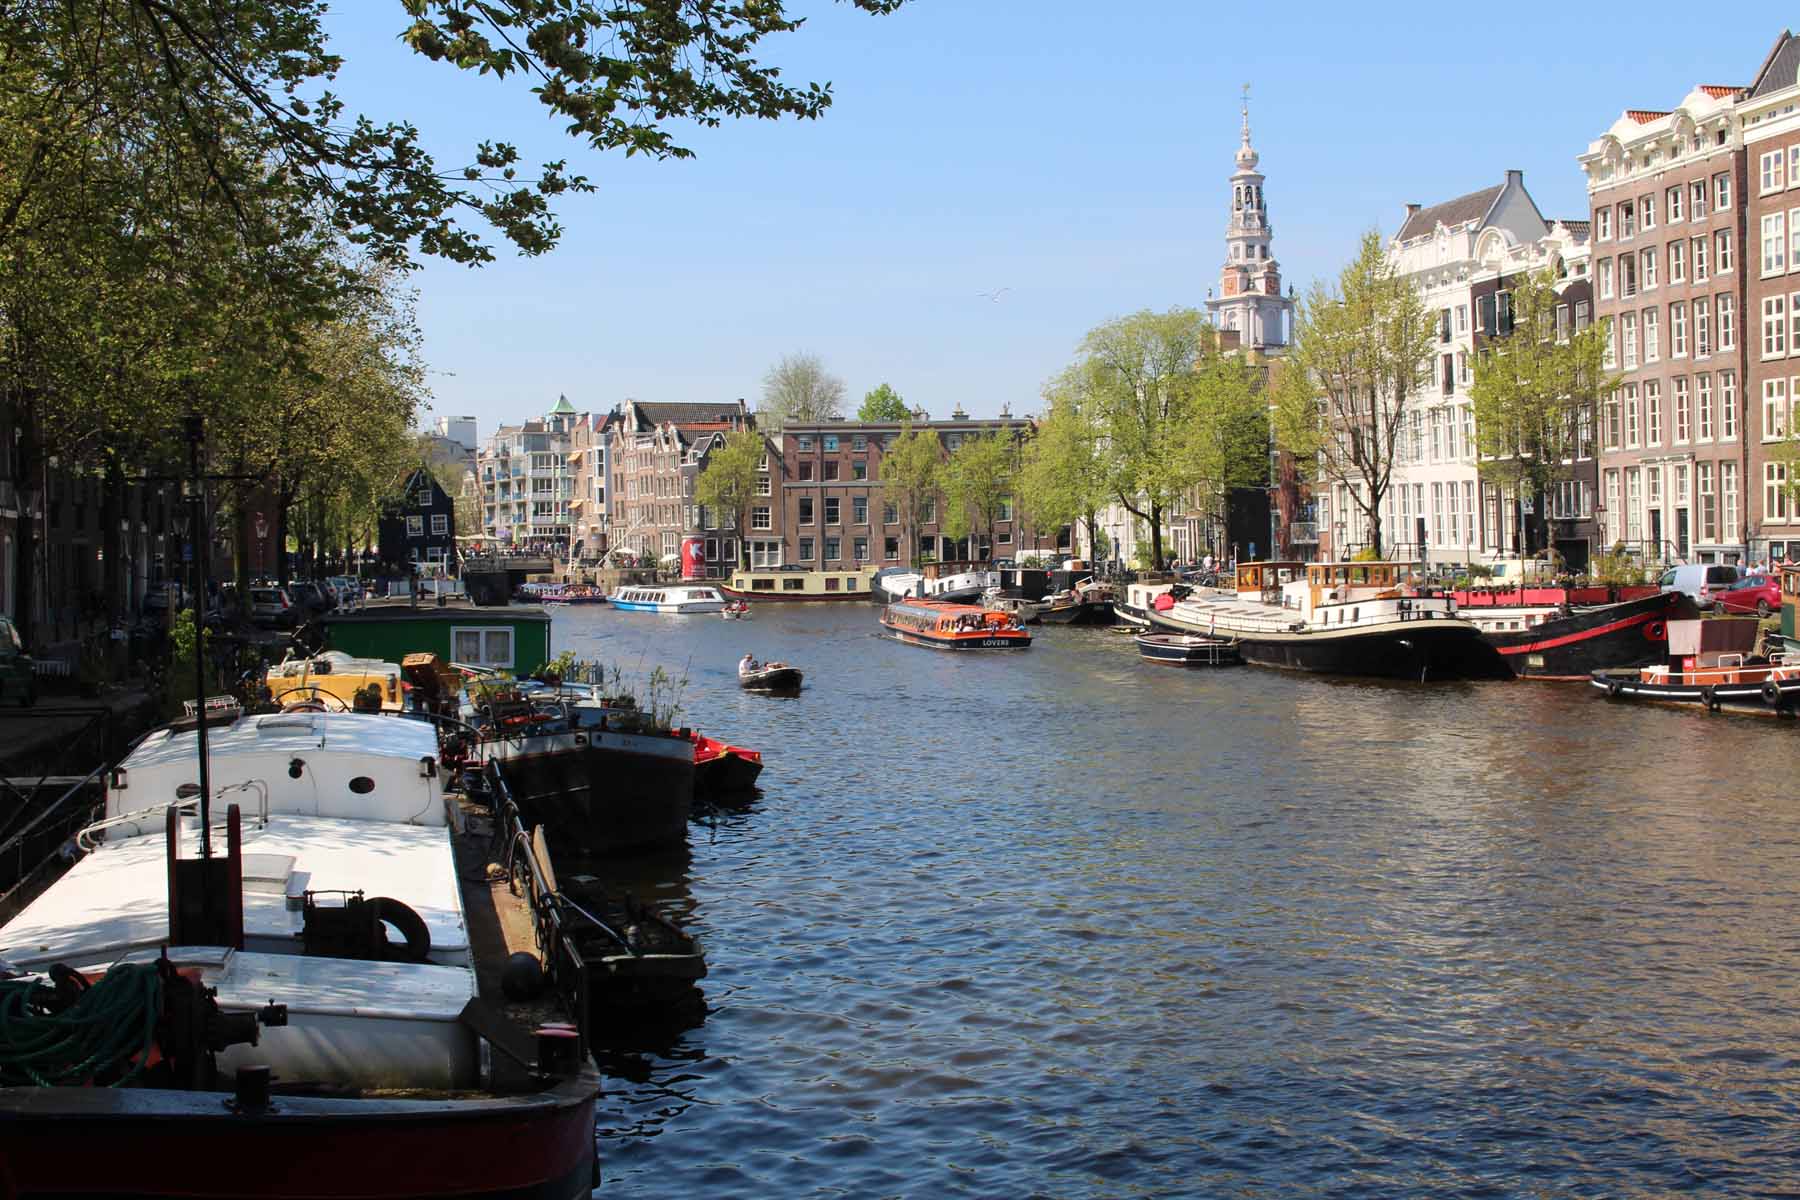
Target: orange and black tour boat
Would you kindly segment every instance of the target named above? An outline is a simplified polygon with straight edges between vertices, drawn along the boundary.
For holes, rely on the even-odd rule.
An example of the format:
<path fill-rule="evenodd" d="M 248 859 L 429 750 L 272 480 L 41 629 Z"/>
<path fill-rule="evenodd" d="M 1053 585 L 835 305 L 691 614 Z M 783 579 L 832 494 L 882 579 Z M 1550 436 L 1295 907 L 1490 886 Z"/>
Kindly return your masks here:
<path fill-rule="evenodd" d="M 881 613 L 881 623 L 896 639 L 907 643 L 951 650 L 996 649 L 1024 649 L 1031 644 L 1031 636 L 1014 614 L 971 605 L 929 600 L 906 600 L 889 604 Z"/>

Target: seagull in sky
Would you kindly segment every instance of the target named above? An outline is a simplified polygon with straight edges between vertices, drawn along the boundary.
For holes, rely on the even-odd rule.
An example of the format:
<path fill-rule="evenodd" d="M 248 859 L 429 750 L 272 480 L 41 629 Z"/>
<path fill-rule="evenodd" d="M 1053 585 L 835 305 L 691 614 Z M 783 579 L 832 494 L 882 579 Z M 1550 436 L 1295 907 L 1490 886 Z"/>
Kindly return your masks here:
<path fill-rule="evenodd" d="M 993 291 L 983 292 L 977 293 L 978 297 L 989 299 L 990 301 L 997 302 L 1002 294 L 1011 290 L 1010 287 L 1002 287 Z"/>

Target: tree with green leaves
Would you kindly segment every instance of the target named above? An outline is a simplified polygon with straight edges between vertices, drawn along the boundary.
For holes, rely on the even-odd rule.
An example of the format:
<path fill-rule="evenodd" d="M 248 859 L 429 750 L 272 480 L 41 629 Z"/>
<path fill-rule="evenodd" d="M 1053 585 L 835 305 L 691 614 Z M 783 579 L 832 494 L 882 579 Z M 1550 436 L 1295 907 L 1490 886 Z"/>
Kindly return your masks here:
<path fill-rule="evenodd" d="M 1316 283 L 1297 311 L 1288 368 L 1280 373 L 1273 413 L 1276 445 L 1293 454 L 1303 473 L 1343 492 L 1362 514 L 1370 548 L 1379 555 L 1384 545 L 1381 511 L 1397 463 L 1400 433 L 1428 386 L 1436 326 L 1414 287 L 1397 273 L 1385 253 L 1378 231 L 1364 234 L 1357 256 L 1343 268 L 1334 284 Z"/>
<path fill-rule="evenodd" d="M 784 356 L 765 374 L 762 401 L 757 413 L 757 426 L 773 436 L 789 425 L 818 423 L 842 417 L 846 385 L 842 379 L 829 373 L 819 357 L 811 354 L 799 353 Z"/>
<path fill-rule="evenodd" d="M 706 457 L 695 482 L 694 497 L 696 503 L 733 519 L 732 527 L 743 533 L 749 530 L 749 511 L 757 497 L 759 473 L 768 448 L 763 436 L 756 432 L 747 430 L 728 434 L 723 446 L 715 446 Z M 744 536 L 737 538 L 741 566 L 747 563 L 747 545 Z"/>
<path fill-rule="evenodd" d="M 911 414 L 903 399 L 884 381 L 865 395 L 856 415 L 856 421 L 868 423 L 903 422 L 909 419 Z"/>
<path fill-rule="evenodd" d="M 1076 376 L 1099 429 L 1103 432 L 1108 486 L 1112 498 L 1147 525 L 1153 562 L 1163 562 L 1163 521 L 1170 508 L 1194 480 L 1182 433 L 1190 419 L 1199 371 L 1218 356 L 1217 334 L 1197 310 L 1177 307 L 1161 313 L 1146 310 L 1110 321 L 1090 331 L 1082 343 Z"/>
<path fill-rule="evenodd" d="M 1269 479 L 1270 427 L 1267 398 L 1261 386 L 1258 370 L 1239 358 L 1209 360 L 1198 370 L 1185 423 L 1176 435 L 1189 483 L 1188 494 L 1208 517 L 1222 525 L 1226 519 L 1229 494 L 1235 489 L 1267 486 Z"/>
<path fill-rule="evenodd" d="M 1509 293 L 1513 327 L 1507 335 L 1493 339 L 1476 359 L 1471 394 L 1482 478 L 1513 492 L 1516 500 L 1534 499 L 1537 529 L 1527 541 L 1546 546 L 1547 493 L 1571 472 L 1565 465 L 1591 450 L 1600 398 L 1616 386 L 1618 377 L 1604 370 L 1606 336 L 1604 323 L 1565 332 L 1557 328 L 1556 313 L 1559 300 L 1553 268 L 1518 277 Z"/>
<path fill-rule="evenodd" d="M 991 555 L 995 526 L 1007 506 L 1013 501 L 1018 470 L 1018 444 L 1011 432 L 994 430 L 965 436 L 943 467 L 943 490 L 946 502 L 941 527 L 950 537 L 959 538 L 980 532 Z"/>
<path fill-rule="evenodd" d="M 1045 388 L 1046 414 L 1022 449 L 1018 486 L 1020 504 L 1040 529 L 1083 526 L 1097 557 L 1104 538 L 1096 516 L 1110 499 L 1103 433 L 1084 390 L 1085 373 L 1072 367 Z"/>
<path fill-rule="evenodd" d="M 0 29 L 0 64 L 25 64 L 41 76 L 28 138 L 0 183 L 0 243 L 18 229 L 17 195 L 48 186 L 70 135 L 95 117 L 155 123 L 154 142 L 191 145 L 218 159 L 210 167 L 222 201 L 232 202 L 244 162 L 265 164 L 303 191 L 307 207 L 377 260 L 400 265 L 419 253 L 466 263 L 488 262 L 494 254 L 477 227 L 485 223 L 524 254 L 543 253 L 561 236 L 549 202 L 565 192 L 594 190 L 558 160 L 530 171 L 507 140 L 483 139 L 460 166 L 442 166 L 422 147 L 426 137 L 409 121 L 353 116 L 330 87 L 344 61 L 328 47 L 325 0 L 60 0 L 9 5 Z M 675 130 L 719 125 L 728 118 L 819 118 L 832 101 L 830 85 L 789 86 L 761 57 L 764 40 L 800 29 L 780 0 L 670 0 L 652 5 L 619 5 L 600 0 L 404 0 L 408 24 L 394 31 L 419 56 L 474 75 L 529 80 L 540 103 L 572 135 L 597 150 L 664 158 L 692 157 Z M 849 0 L 868 14 L 890 13 L 905 0 Z"/>
<path fill-rule="evenodd" d="M 915 428 L 907 421 L 901 433 L 879 458 L 878 473 L 884 501 L 894 504 L 901 524 L 909 564 L 917 566 L 920 530 L 927 510 L 934 505 L 940 490 L 943 471 L 943 446 L 934 430 Z"/>

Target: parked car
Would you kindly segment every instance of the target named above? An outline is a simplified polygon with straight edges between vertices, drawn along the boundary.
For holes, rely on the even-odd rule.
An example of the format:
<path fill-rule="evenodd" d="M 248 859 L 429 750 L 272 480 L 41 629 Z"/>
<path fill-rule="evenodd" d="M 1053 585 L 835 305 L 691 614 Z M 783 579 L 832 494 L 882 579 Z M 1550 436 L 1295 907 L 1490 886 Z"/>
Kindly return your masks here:
<path fill-rule="evenodd" d="M 340 604 L 349 605 L 360 603 L 363 598 L 363 591 L 360 581 L 354 577 L 344 576 L 332 577 L 330 582 L 338 589 Z"/>
<path fill-rule="evenodd" d="M 148 584 L 142 604 L 143 611 L 147 614 L 154 613 L 158 614 L 182 608 L 186 600 L 185 592 L 181 584 L 175 580 Z"/>
<path fill-rule="evenodd" d="M 1659 578 L 1658 583 L 1663 592 L 1677 591 L 1686 592 L 1701 609 L 1712 608 L 1716 594 L 1735 586 L 1743 574 L 1737 566 L 1713 564 L 1688 564 L 1670 568 Z"/>
<path fill-rule="evenodd" d="M 1748 613 L 1753 612 L 1760 616 L 1766 617 L 1781 608 L 1781 597 L 1779 580 L 1775 576 L 1753 575 L 1741 579 L 1731 588 L 1717 592 L 1715 598 L 1718 608 L 1725 612 Z"/>
<path fill-rule="evenodd" d="M 272 626 L 278 628 L 291 628 L 300 621 L 301 613 L 286 590 L 278 587 L 251 587 L 249 591 L 251 618 L 254 624 Z"/>
<path fill-rule="evenodd" d="M 335 598 L 318 584 L 310 581 L 291 581 L 287 586 L 287 591 L 294 606 L 301 610 L 301 620 L 308 620 L 329 610 L 335 606 Z"/>
<path fill-rule="evenodd" d="M 0 616 L 0 703 L 16 703 L 21 706 L 29 706 L 36 701 L 36 681 L 34 661 L 26 652 L 16 628 L 6 616 Z"/>

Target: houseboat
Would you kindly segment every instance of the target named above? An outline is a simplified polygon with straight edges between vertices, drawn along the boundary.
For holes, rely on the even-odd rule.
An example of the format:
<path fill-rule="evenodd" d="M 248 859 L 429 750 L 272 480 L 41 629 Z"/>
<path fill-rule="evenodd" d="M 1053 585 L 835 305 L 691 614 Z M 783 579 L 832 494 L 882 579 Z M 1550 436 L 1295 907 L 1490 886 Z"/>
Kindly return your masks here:
<path fill-rule="evenodd" d="M 728 583 L 719 585 L 719 590 L 733 600 L 762 600 L 796 602 L 824 602 L 850 600 L 868 601 L 872 595 L 877 568 L 869 566 L 848 570 L 815 571 L 793 567 L 744 570 L 733 573 Z"/>
<path fill-rule="evenodd" d="M 1151 623 L 1149 613 L 1155 605 L 1158 598 L 1167 595 L 1178 582 L 1170 578 L 1140 580 L 1126 584 L 1122 592 L 1115 594 L 1112 605 L 1115 619 L 1119 622 L 1142 629 L 1148 629 Z"/>
<path fill-rule="evenodd" d="M 945 650 L 1021 649 L 1030 647 L 1032 636 L 1012 614 L 980 607 L 933 600 L 907 600 L 893 602 L 881 612 L 880 624 L 898 641 Z"/>
<path fill-rule="evenodd" d="M 586 1056 L 585 1012 L 561 1010 L 575 1025 L 538 1025 L 556 1003 L 513 1004 L 497 985 L 511 954 L 538 954 L 534 924 L 559 996 L 580 952 L 561 946 L 555 901 L 533 911 L 486 878 L 488 836 L 462 832 L 465 813 L 445 791 L 431 727 L 382 715 L 314 712 L 243 716 L 228 710 L 208 716 L 204 750 L 194 721 L 152 732 L 109 775 L 103 818 L 77 835 L 77 862 L 0 930 L 9 1036 L 0 1054 L 0 1184 L 8 1195 L 369 1198 L 428 1195 L 586 1197 L 597 1180 L 592 1124 L 599 1077 Z M 510 860 L 518 873 L 536 871 L 528 844 Z"/>
<path fill-rule="evenodd" d="M 885 568 L 874 575 L 875 599 L 883 603 L 910 598 L 930 599 L 955 603 L 975 601 L 989 588 L 998 585 L 997 573 L 987 568 L 985 564 L 969 561 L 945 561 L 925 564 L 917 570 L 906 568 Z"/>
<path fill-rule="evenodd" d="M 1753 618 L 1680 619 L 1669 622 L 1667 662 L 1634 670 L 1602 670 L 1593 672 L 1590 685 L 1611 700 L 1697 706 L 1712 712 L 1731 710 L 1791 717 L 1800 706 L 1800 662 L 1790 662 L 1780 651 L 1760 659 L 1751 653 L 1760 630 L 1760 620 Z"/>
<path fill-rule="evenodd" d="M 551 660 L 551 616 L 535 605 L 477 606 L 458 596 L 436 604 L 412 604 L 405 600 L 371 601 L 352 613 L 329 613 L 323 618 L 326 646 L 354 658 L 399 663 L 410 653 L 431 653 L 444 661 L 527 674 Z"/>
<path fill-rule="evenodd" d="M 1781 567 L 1781 609 L 1779 632 L 1789 655 L 1800 655 L 1800 630 L 1797 626 L 1797 611 L 1800 607 L 1800 564 Z"/>
<path fill-rule="evenodd" d="M 610 598 L 613 607 L 617 609 L 671 614 L 714 613 L 723 610 L 727 602 L 718 588 L 706 585 L 631 585 L 618 590 Z"/>
<path fill-rule="evenodd" d="M 1454 592 L 1458 613 L 1475 624 L 1518 676 L 1552 680 L 1586 680 L 1594 670 L 1638 667 L 1662 661 L 1668 654 L 1668 622 L 1698 615 L 1690 599 L 1680 591 L 1663 592 L 1653 586 L 1632 588 L 1544 586 L 1519 588 L 1461 590 Z"/>
<path fill-rule="evenodd" d="M 1483 639 L 1476 625 L 1457 614 L 1454 596 L 1415 584 L 1416 565 L 1396 562 L 1255 562 L 1237 566 L 1232 593 L 1190 590 L 1178 598 L 1172 588 L 1166 608 L 1157 599 L 1146 612 L 1153 626 L 1174 632 L 1235 639 L 1246 662 L 1318 673 L 1416 680 L 1511 678 L 1512 672 L 1496 649 Z"/>

